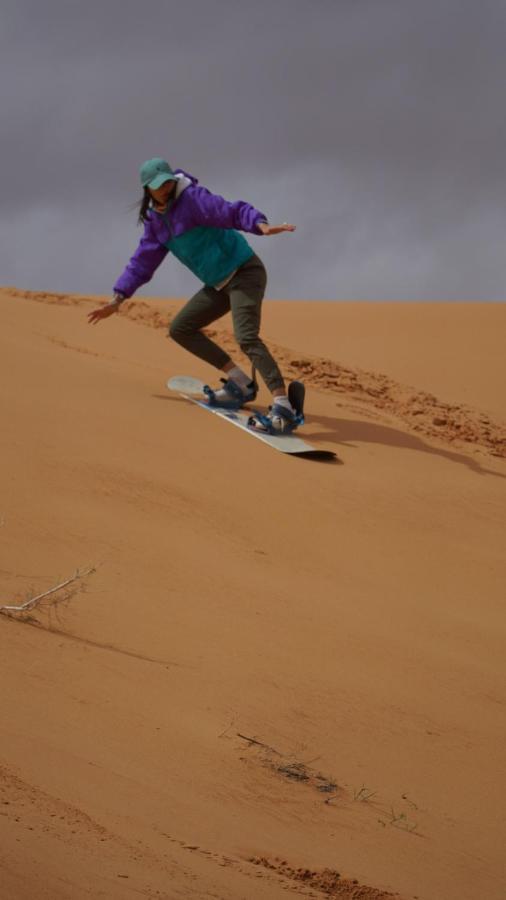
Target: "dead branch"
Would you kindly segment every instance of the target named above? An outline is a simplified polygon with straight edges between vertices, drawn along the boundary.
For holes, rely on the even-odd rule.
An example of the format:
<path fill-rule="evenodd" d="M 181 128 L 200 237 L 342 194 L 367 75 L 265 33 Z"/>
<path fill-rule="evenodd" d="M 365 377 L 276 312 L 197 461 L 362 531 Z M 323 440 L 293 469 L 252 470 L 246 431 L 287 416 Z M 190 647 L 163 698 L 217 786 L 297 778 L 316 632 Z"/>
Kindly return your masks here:
<path fill-rule="evenodd" d="M 83 572 L 77 570 L 73 576 L 61 583 L 17 606 L 13 605 L 4 605 L 0 606 L 0 613 L 23 612 L 31 609 L 40 601 L 46 597 L 55 593 L 61 590 L 70 584 L 95 572 L 95 568 L 91 568 Z"/>

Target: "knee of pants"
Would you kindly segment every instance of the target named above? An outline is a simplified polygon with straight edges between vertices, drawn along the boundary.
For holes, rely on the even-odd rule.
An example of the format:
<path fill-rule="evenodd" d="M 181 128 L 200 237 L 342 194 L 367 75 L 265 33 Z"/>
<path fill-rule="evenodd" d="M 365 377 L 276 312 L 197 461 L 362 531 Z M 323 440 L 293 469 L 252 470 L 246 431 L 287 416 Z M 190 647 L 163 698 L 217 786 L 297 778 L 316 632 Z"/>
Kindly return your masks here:
<path fill-rule="evenodd" d="M 190 329 L 185 329 L 184 325 L 178 321 L 176 317 L 170 324 L 168 329 L 168 333 L 169 337 L 179 343 L 190 333 Z"/>
<path fill-rule="evenodd" d="M 264 347 L 263 342 L 258 338 L 253 338 L 249 339 L 243 339 L 238 342 L 240 348 L 245 355 L 249 356 L 262 351 Z"/>

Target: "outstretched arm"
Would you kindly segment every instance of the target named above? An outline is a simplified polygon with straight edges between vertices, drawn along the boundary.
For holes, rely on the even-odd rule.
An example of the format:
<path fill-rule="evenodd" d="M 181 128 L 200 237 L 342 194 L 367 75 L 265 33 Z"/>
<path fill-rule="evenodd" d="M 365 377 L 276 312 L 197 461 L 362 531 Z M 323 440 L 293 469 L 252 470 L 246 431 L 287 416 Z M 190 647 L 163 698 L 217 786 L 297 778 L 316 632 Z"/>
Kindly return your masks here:
<path fill-rule="evenodd" d="M 211 227 L 236 229 L 255 234 L 274 234 L 284 231 L 293 231 L 296 227 L 286 224 L 275 226 L 270 226 L 264 213 L 242 200 L 231 202 L 203 187 L 194 186 L 188 190 L 193 206 L 193 218 L 195 225 L 206 225 Z"/>
<path fill-rule="evenodd" d="M 133 295 L 140 286 L 150 281 L 154 273 L 169 251 L 166 247 L 159 243 L 152 233 L 148 220 L 145 224 L 144 233 L 134 254 L 131 258 L 124 271 L 113 287 L 114 297 L 112 301 L 88 314 L 88 320 L 90 324 L 94 324 L 118 311 L 122 302 Z"/>
<path fill-rule="evenodd" d="M 164 245 L 159 242 L 153 233 L 148 219 L 145 225 L 144 233 L 135 252 L 123 272 L 114 285 L 114 292 L 119 293 L 125 298 L 131 297 L 139 287 L 150 281 L 158 267 L 169 251 Z"/>

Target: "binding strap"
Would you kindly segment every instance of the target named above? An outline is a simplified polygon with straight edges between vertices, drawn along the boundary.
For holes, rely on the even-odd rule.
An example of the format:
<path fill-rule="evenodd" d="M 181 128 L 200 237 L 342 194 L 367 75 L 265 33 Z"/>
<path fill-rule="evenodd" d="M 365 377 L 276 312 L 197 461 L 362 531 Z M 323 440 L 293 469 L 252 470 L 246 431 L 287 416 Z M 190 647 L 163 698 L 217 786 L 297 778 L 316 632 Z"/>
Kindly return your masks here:
<path fill-rule="evenodd" d="M 223 384 L 223 388 L 229 395 L 232 399 L 240 403 L 241 405 L 244 400 L 244 396 L 239 386 L 233 380 L 221 378 Z M 207 396 L 209 405 L 219 406 L 221 404 L 216 399 L 215 391 L 208 385 L 204 385 L 203 391 Z"/>

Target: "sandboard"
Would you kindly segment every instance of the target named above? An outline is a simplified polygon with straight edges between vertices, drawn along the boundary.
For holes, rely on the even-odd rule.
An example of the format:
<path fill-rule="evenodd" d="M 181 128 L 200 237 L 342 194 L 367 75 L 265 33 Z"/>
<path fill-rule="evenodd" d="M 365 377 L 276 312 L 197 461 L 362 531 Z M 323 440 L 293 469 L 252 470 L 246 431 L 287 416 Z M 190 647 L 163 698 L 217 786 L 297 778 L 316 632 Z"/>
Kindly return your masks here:
<path fill-rule="evenodd" d="M 176 376 L 168 380 L 167 385 L 168 389 L 179 394 L 189 401 L 218 417 L 227 421 L 276 450 L 290 455 L 323 460 L 336 459 L 336 454 L 332 451 L 318 449 L 294 434 L 280 435 L 271 435 L 249 427 L 248 422 L 250 415 L 240 411 L 233 411 L 210 405 L 202 399 L 204 382 L 188 376 Z"/>

